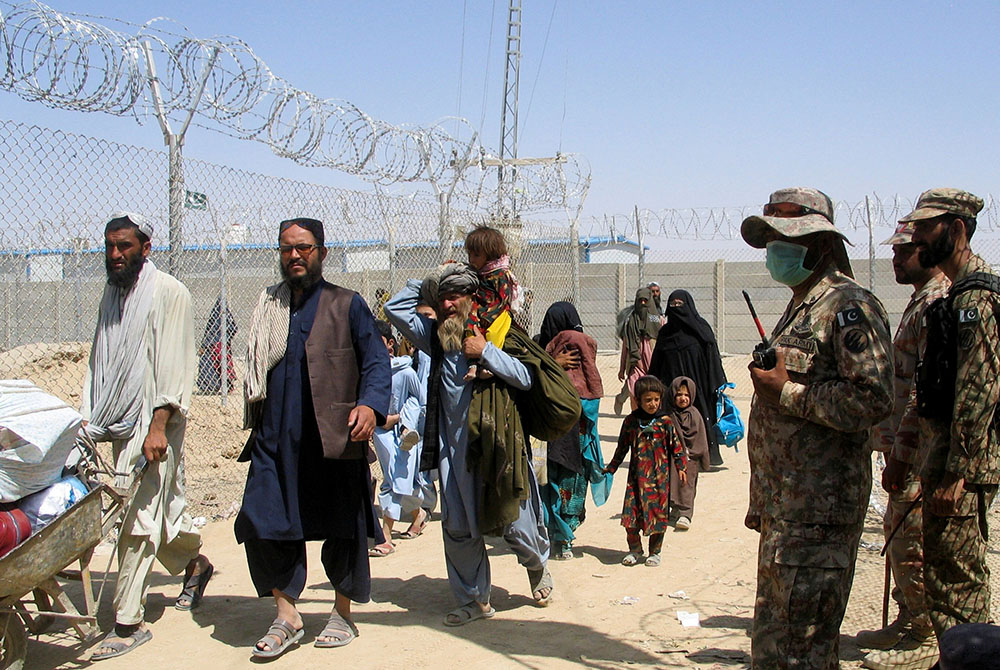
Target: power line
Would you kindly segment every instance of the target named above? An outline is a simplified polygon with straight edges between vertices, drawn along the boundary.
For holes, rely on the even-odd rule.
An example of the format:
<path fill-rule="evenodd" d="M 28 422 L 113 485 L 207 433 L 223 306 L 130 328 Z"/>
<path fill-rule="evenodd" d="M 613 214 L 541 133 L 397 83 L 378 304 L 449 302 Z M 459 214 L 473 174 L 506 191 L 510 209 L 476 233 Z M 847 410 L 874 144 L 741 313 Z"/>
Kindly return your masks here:
<path fill-rule="evenodd" d="M 478 132 L 481 138 L 484 125 L 487 105 L 489 77 L 489 71 L 491 59 L 493 38 L 496 12 L 496 4 L 497 0 L 493 0 L 491 15 L 491 21 L 488 39 L 487 54 L 483 90 L 483 94 L 480 121 L 478 127 Z"/>
<path fill-rule="evenodd" d="M 463 0 L 462 27 L 459 66 L 458 91 L 456 113 L 460 117 L 462 113 L 462 94 L 464 74 L 464 58 L 465 44 L 466 28 L 467 0 Z"/>
<path fill-rule="evenodd" d="M 529 97 L 529 103 L 521 126 L 522 134 L 531 110 L 535 88 L 537 84 L 544 59 L 548 41 L 558 1 L 559 0 L 553 0 L 552 10 L 550 16 L 540 57 L 538 66 Z"/>

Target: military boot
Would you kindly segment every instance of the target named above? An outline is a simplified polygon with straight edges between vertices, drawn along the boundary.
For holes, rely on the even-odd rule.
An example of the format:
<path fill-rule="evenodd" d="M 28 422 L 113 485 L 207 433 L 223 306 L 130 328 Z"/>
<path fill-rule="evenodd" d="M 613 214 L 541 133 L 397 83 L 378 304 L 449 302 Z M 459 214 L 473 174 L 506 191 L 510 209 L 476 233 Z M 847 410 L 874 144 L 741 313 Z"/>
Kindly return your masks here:
<path fill-rule="evenodd" d="M 905 634 L 901 640 L 891 649 L 871 651 L 865 656 L 862 663 L 863 667 L 873 670 L 926 670 L 934 665 L 938 661 L 939 653 L 936 637 L 932 634 L 927 637 L 920 637 L 911 631 Z"/>
<path fill-rule="evenodd" d="M 855 639 L 856 643 L 859 647 L 871 649 L 890 649 L 902 639 L 910 629 L 911 623 L 910 617 L 900 612 L 895 620 L 882 629 L 876 630 L 863 630 L 858 632 Z"/>

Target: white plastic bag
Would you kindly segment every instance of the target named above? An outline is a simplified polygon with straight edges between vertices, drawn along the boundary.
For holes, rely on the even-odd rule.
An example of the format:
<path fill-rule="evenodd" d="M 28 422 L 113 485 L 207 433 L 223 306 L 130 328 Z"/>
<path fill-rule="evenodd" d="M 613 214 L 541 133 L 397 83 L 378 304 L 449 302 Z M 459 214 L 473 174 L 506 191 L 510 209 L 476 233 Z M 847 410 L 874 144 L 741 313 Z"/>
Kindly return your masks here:
<path fill-rule="evenodd" d="M 18 508 L 28 517 L 33 533 L 49 524 L 88 493 L 86 486 L 76 476 L 68 476 L 43 490 L 26 497 L 17 503 Z"/>
<path fill-rule="evenodd" d="M 81 415 L 58 398 L 43 391 L 27 380 L 0 380 L 0 502 L 12 502 L 50 486 L 61 478 L 63 468 L 74 446 L 76 436 L 82 423 Z"/>

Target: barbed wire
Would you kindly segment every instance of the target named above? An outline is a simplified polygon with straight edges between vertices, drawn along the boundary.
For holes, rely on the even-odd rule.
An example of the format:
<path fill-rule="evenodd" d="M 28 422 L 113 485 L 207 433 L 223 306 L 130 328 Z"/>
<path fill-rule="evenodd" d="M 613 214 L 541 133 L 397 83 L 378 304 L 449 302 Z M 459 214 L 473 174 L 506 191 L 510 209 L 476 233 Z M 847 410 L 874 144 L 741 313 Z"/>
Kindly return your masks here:
<path fill-rule="evenodd" d="M 740 227 L 744 218 L 762 212 L 762 205 L 734 207 L 661 209 L 657 210 L 643 208 L 638 210 L 638 218 L 643 234 L 674 239 L 703 240 L 734 240 L 740 238 Z M 900 218 L 912 211 L 917 198 L 910 198 L 897 195 L 887 199 L 873 193 L 868 199 L 850 203 L 845 201 L 835 202 L 834 219 L 836 226 L 846 232 L 868 231 L 869 222 L 872 228 L 893 228 Z M 622 214 L 585 217 L 580 221 L 580 234 L 620 234 L 634 238 L 637 233 L 635 212 L 628 214 Z M 997 231 L 1000 208 L 991 193 L 983 196 L 985 205 L 977 218 L 978 230 Z"/>
<path fill-rule="evenodd" d="M 382 185 L 413 182 L 443 184 L 468 203 L 482 206 L 493 198 L 498 170 L 483 163 L 495 154 L 480 143 L 472 125 L 466 119 L 447 117 L 428 125 L 395 125 L 376 119 L 348 101 L 321 97 L 297 88 L 275 74 L 247 43 L 235 36 L 195 37 L 181 24 L 161 17 L 140 25 L 108 17 L 62 13 L 39 2 L 14 4 L 0 0 L 0 38 L 5 62 L 0 77 L 0 87 L 24 98 L 56 108 L 133 117 L 141 124 L 157 113 L 149 92 L 150 66 L 154 67 L 165 117 L 181 123 L 193 110 L 193 124 L 241 139 L 265 143 L 275 154 L 307 166 L 330 167 Z M 515 168 L 520 209 L 528 210 L 558 209 L 583 200 L 591 183 L 589 165 L 579 157 L 566 154 L 564 161 Z M 97 21 L 116 24 L 117 30 Z"/>

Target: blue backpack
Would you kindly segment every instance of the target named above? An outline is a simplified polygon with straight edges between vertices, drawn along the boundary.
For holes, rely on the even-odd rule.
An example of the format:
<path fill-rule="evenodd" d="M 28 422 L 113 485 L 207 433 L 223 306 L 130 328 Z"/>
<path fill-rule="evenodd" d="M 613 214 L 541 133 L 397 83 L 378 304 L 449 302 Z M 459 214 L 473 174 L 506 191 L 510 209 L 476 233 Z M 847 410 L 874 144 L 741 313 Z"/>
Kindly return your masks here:
<path fill-rule="evenodd" d="M 728 382 L 717 389 L 717 422 L 713 427 L 718 443 L 734 447 L 745 437 L 745 425 L 735 404 L 726 394 L 724 390 L 735 388 L 735 383 Z"/>

